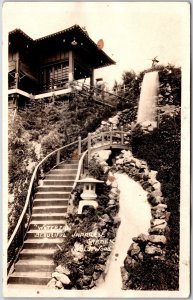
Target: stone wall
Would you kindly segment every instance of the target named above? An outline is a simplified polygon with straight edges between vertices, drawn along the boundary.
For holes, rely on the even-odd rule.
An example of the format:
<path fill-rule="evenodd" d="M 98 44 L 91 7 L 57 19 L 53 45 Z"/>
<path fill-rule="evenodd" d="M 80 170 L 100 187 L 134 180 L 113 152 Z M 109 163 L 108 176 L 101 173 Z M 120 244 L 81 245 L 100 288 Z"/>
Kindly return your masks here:
<path fill-rule="evenodd" d="M 125 172 L 128 176 L 132 178 L 140 184 L 147 193 L 147 199 L 150 205 L 152 219 L 150 221 L 150 227 L 147 233 L 140 233 L 137 237 L 133 237 L 133 242 L 130 246 L 128 250 L 127 255 L 124 262 L 124 268 L 122 268 L 123 280 L 123 285 L 125 288 L 129 288 L 128 284 L 129 280 L 129 272 L 139 264 L 137 263 L 144 260 L 144 256 L 148 256 L 152 259 L 164 260 L 165 254 L 165 248 L 169 234 L 168 220 L 170 214 L 167 210 L 167 206 L 161 192 L 161 186 L 159 182 L 156 178 L 157 172 L 149 169 L 145 161 L 140 160 L 135 158 L 130 151 L 123 150 L 120 155 L 116 158 L 116 162 L 113 169 L 118 172 Z"/>

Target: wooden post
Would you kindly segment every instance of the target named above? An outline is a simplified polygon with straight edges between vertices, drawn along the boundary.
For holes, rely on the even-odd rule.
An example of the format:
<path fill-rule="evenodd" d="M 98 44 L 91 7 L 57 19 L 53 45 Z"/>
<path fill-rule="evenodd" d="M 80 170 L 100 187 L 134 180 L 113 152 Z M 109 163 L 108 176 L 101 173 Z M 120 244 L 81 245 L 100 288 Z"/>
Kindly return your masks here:
<path fill-rule="evenodd" d="M 16 89 L 18 89 L 19 85 L 19 52 L 17 52 L 16 55 L 16 64 L 15 77 Z"/>
<path fill-rule="evenodd" d="M 80 158 L 81 154 L 81 136 L 79 136 L 78 139 L 78 158 Z"/>
<path fill-rule="evenodd" d="M 68 79 L 69 77 L 69 82 L 72 82 L 74 79 L 74 67 L 73 52 L 71 51 L 69 51 L 69 75 Z"/>
<path fill-rule="evenodd" d="M 56 161 L 56 165 L 58 165 L 60 162 L 60 150 L 58 150 L 57 153 Z"/>
<path fill-rule="evenodd" d="M 124 139 L 123 126 L 121 126 L 121 142 L 122 146 L 124 143 Z"/>
<path fill-rule="evenodd" d="M 88 162 L 89 164 L 91 153 L 91 133 L 88 133 Z"/>

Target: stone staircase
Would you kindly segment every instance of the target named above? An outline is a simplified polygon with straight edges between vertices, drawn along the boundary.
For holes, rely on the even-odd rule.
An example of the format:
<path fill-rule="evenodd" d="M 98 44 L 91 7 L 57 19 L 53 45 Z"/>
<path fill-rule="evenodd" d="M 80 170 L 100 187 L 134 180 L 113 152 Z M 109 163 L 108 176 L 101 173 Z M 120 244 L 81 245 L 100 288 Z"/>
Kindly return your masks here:
<path fill-rule="evenodd" d="M 68 201 L 77 172 L 78 166 L 78 161 L 72 161 L 68 163 L 61 163 L 47 174 L 41 186 L 39 186 L 34 200 L 31 223 L 24 242 L 22 250 L 19 255 L 18 261 L 16 262 L 14 272 L 9 276 L 8 283 L 9 288 L 21 287 L 21 285 L 30 286 L 46 286 L 51 278 L 51 274 L 55 268 L 53 257 L 54 252 L 59 248 L 61 243 L 63 242 L 64 232 L 66 226 L 64 218 L 67 211 Z"/>

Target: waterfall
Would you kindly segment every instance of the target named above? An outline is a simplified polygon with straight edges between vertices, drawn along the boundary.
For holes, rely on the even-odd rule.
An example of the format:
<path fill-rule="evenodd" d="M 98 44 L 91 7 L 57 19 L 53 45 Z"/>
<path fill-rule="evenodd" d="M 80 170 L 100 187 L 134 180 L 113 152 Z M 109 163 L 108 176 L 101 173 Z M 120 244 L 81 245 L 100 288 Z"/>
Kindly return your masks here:
<path fill-rule="evenodd" d="M 145 74 L 143 79 L 138 108 L 137 123 L 141 124 L 142 126 L 146 124 L 148 122 L 155 127 L 157 126 L 156 122 L 157 112 L 156 106 L 157 108 L 157 100 L 159 85 L 159 78 L 158 73 L 159 72 L 155 71 L 154 72 L 150 72 Z"/>

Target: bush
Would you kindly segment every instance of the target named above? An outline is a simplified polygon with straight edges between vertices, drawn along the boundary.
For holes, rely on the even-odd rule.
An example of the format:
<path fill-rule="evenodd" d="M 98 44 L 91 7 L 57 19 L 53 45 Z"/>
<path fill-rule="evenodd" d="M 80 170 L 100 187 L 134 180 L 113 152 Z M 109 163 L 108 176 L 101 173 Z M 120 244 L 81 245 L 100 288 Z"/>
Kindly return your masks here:
<path fill-rule="evenodd" d="M 141 283 L 142 289 L 178 289 L 179 248 L 179 232 L 180 210 L 180 134 L 181 130 L 180 121 L 180 112 L 172 117 L 167 115 L 163 116 L 159 128 L 148 134 L 144 134 L 138 125 L 133 133 L 132 144 L 133 154 L 137 157 L 146 161 L 151 169 L 158 171 L 157 175 L 157 179 L 161 184 L 161 190 L 168 206 L 168 209 L 171 213 L 169 221 L 170 235 L 166 249 L 166 260 L 161 262 L 148 260 L 141 263 L 138 268 L 137 268 L 131 272 L 131 284 L 133 287 L 138 289 L 140 285 L 139 280 Z M 159 272 L 159 278 L 155 275 Z"/>

